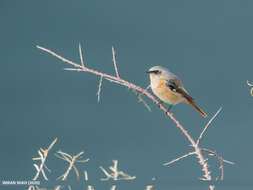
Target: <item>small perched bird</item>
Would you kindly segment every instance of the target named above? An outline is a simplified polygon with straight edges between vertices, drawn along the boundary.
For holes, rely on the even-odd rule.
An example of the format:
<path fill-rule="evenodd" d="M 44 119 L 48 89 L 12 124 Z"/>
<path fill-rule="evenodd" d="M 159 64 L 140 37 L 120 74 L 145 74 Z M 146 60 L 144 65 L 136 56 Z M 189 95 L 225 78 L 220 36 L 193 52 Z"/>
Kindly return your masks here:
<path fill-rule="evenodd" d="M 183 84 L 177 76 L 170 72 L 167 68 L 160 66 L 154 66 L 147 71 L 148 74 L 149 72 L 150 78 L 151 88 L 153 92 L 161 101 L 160 103 L 163 102 L 170 104 L 170 106 L 167 111 L 169 111 L 173 105 L 177 104 L 183 101 L 188 104 L 192 105 L 197 111 L 199 111 L 202 116 L 205 117 L 207 116 L 205 112 L 203 111 L 195 104 L 193 99 L 184 88 Z"/>

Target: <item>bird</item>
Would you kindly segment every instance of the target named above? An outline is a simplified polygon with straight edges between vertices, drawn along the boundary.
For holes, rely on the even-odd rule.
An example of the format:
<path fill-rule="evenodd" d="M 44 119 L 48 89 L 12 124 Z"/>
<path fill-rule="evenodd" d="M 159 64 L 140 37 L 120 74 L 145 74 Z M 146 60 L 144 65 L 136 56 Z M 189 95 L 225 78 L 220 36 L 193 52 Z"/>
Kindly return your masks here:
<path fill-rule="evenodd" d="M 146 72 L 149 74 L 150 78 L 150 85 L 153 92 L 160 100 L 158 104 L 160 105 L 164 102 L 170 104 L 169 108 L 166 110 L 169 111 L 172 107 L 172 106 L 177 104 L 181 102 L 184 102 L 194 107 L 203 117 L 207 117 L 207 114 L 200 108 L 195 104 L 194 100 L 185 89 L 183 84 L 181 80 L 174 74 L 171 72 L 166 68 L 162 66 L 153 66 Z"/>

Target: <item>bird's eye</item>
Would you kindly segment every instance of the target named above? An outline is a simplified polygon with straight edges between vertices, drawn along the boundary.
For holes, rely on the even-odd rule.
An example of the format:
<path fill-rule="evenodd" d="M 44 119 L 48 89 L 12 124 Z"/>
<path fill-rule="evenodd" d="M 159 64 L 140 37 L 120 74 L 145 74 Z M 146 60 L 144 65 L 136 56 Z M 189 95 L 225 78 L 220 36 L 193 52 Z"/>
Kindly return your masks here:
<path fill-rule="evenodd" d="M 155 71 L 151 71 L 155 74 L 160 74 L 162 72 L 158 70 L 153 70 Z"/>

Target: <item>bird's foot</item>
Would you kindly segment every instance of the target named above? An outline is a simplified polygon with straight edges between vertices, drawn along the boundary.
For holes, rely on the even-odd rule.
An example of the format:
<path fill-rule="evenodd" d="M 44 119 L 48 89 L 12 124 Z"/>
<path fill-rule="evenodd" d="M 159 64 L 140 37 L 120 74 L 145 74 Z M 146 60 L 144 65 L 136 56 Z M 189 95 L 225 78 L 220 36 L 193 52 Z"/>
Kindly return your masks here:
<path fill-rule="evenodd" d="M 164 101 L 160 100 L 159 101 L 157 104 L 160 109 L 163 104 L 163 102 Z"/>

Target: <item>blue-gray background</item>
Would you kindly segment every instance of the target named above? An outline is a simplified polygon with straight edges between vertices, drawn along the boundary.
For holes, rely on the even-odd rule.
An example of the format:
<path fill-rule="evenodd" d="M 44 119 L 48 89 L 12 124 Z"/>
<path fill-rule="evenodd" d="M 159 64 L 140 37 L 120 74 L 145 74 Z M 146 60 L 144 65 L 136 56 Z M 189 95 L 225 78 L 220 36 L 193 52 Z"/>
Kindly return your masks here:
<path fill-rule="evenodd" d="M 163 65 L 178 75 L 197 102 L 210 116 L 205 120 L 194 109 L 183 103 L 173 108 L 173 112 L 176 117 L 194 138 L 197 138 L 202 128 L 219 107 L 223 107 L 222 111 L 212 124 L 200 145 L 215 150 L 226 159 L 233 161 L 237 164 L 232 166 L 225 164 L 225 180 L 217 185 L 217 189 L 253 189 L 252 142 L 252 123 L 253 99 L 249 93 L 250 88 L 246 84 L 246 79 L 253 81 L 253 45 L 253 0 L 227 0 L 205 1 L 185 0 L 153 1 L 147 0 L 131 1 L 108 0 L 104 1 L 92 0 L 19 1 L 1 0 L 0 5 L 0 58 L 1 63 L 0 76 L 0 123 L 1 127 L 0 142 L 0 180 L 31 180 L 35 173 L 32 157 L 37 157 L 37 148 L 48 146 L 56 136 L 58 141 L 48 158 L 47 165 L 52 171 L 48 176 L 51 182 L 46 184 L 52 188 L 56 178 L 66 169 L 67 164 L 54 157 L 53 153 L 60 149 L 73 155 L 83 150 L 91 160 L 85 164 L 77 165 L 81 172 L 86 168 L 89 174 L 89 182 L 77 182 L 73 173 L 68 178 L 74 189 L 86 189 L 88 184 L 94 185 L 96 189 L 108 189 L 113 182 L 103 183 L 98 180 L 103 176 L 98 166 L 109 167 L 113 159 L 119 160 L 119 167 L 128 174 L 137 176 L 136 181 L 116 183 L 119 190 L 132 189 L 145 189 L 146 185 L 153 184 L 155 189 L 163 190 L 172 189 L 207 189 L 207 185 L 197 179 L 203 174 L 196 158 L 194 157 L 187 158 L 169 167 L 164 167 L 162 163 L 193 150 L 189 143 L 172 121 L 165 116 L 151 101 L 147 100 L 153 111 L 147 111 L 132 92 L 124 87 L 104 81 L 101 94 L 101 103 L 97 103 L 96 95 L 99 77 L 87 73 L 69 72 L 62 69 L 69 66 L 35 47 L 40 44 L 78 63 L 78 42 L 84 46 L 86 66 L 114 75 L 111 52 L 111 46 L 116 47 L 118 66 L 121 77 L 144 87 L 150 83 L 145 71 L 155 65 Z M 217 161 L 211 157 L 209 163 L 213 178 L 220 175 Z M 25 189 L 25 186 L 0 186 L 10 189 Z M 153 176 L 157 179 L 152 181 Z M 40 177 L 41 182 L 45 181 Z"/>

